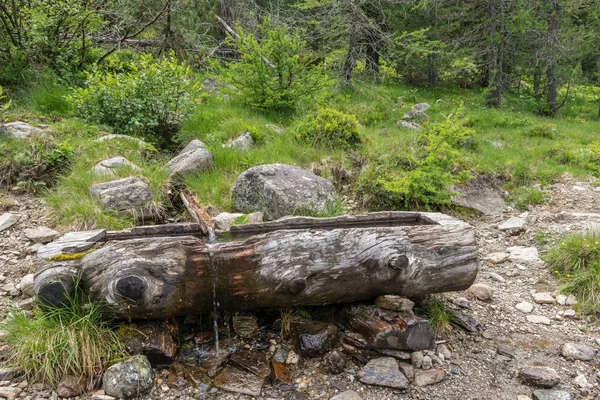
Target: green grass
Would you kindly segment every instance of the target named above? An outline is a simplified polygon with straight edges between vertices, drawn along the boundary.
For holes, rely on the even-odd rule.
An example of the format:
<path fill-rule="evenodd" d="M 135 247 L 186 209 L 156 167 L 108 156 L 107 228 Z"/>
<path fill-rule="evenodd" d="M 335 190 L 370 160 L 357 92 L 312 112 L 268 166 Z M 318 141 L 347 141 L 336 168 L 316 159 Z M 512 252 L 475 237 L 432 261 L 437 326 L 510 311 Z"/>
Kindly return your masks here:
<path fill-rule="evenodd" d="M 582 233 L 578 233 L 567 236 L 558 244 L 549 250 L 544 257 L 553 273 L 561 282 L 561 291 L 568 294 L 572 294 L 576 296 L 582 309 L 587 312 L 596 313 L 600 312 L 600 233 L 596 231 L 589 231 Z"/>
<path fill-rule="evenodd" d="M 71 299 L 65 306 L 43 310 L 36 309 L 31 317 L 23 311 L 11 310 L 2 326 L 5 335 L 3 342 L 8 345 L 9 355 L 7 365 L 16 367 L 24 372 L 29 382 L 40 382 L 47 383 L 55 387 L 64 375 L 72 375 L 87 383 L 91 387 L 101 376 L 106 367 L 123 358 L 126 354 L 121 342 L 103 319 L 103 307 L 97 303 L 83 302 L 78 299 Z"/>
<path fill-rule="evenodd" d="M 425 313 L 437 337 L 441 337 L 446 336 L 452 332 L 454 317 L 452 313 L 448 308 L 445 301 L 436 296 L 430 296 L 425 303 Z"/>

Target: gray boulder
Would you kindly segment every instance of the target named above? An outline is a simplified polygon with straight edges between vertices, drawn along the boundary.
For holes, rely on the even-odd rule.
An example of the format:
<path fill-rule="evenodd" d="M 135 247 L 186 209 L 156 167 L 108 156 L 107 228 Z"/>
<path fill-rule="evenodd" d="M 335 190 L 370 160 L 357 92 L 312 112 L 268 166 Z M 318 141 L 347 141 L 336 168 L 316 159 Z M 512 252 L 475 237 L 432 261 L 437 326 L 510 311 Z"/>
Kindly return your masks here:
<path fill-rule="evenodd" d="M 50 228 L 43 226 L 33 228 L 29 228 L 25 229 L 24 234 L 26 237 L 34 243 L 38 243 L 45 244 L 50 242 L 54 240 L 60 236 L 60 233 Z"/>
<path fill-rule="evenodd" d="M 192 140 L 180 153 L 168 162 L 166 166 L 172 176 L 179 174 L 185 174 L 204 171 L 210 168 L 214 165 L 214 159 L 212 154 L 200 140 Z"/>
<path fill-rule="evenodd" d="M 428 121 L 429 119 L 425 112 L 414 109 L 404 114 L 404 119 L 412 122 L 423 123 Z"/>
<path fill-rule="evenodd" d="M 360 381 L 365 384 L 382 386 L 399 389 L 405 389 L 409 385 L 409 381 L 399 369 L 397 361 L 391 357 L 384 357 L 370 360 L 361 370 L 358 374 Z"/>
<path fill-rule="evenodd" d="M 11 227 L 18 222 L 21 216 L 19 214 L 5 213 L 1 215 L 0 216 L 0 232 L 7 229 Z"/>
<path fill-rule="evenodd" d="M 103 379 L 103 388 L 106 394 L 114 397 L 127 399 L 134 398 L 138 398 L 150 392 L 153 385 L 152 376 L 152 368 L 150 363 L 146 357 L 142 355 L 138 355 L 130 358 L 127 360 L 116 364 L 108 368 L 104 374 Z"/>
<path fill-rule="evenodd" d="M 246 151 L 253 147 L 255 144 L 254 138 L 252 136 L 249 132 L 245 132 L 245 133 L 229 141 L 222 146 L 225 148 L 233 148 L 242 151 Z"/>
<path fill-rule="evenodd" d="M 430 104 L 426 103 L 416 103 L 412 108 L 412 110 L 416 111 L 425 112 L 430 108 Z"/>
<path fill-rule="evenodd" d="M 336 190 L 331 182 L 308 171 L 288 165 L 280 164 L 268 164 L 251 168 L 242 173 L 235 183 L 232 190 L 232 196 L 235 208 L 241 212 L 248 213 L 259 210 L 264 211 L 266 220 L 274 220 L 301 210 L 315 213 L 322 212 L 335 203 L 336 197 Z"/>
<path fill-rule="evenodd" d="M 576 343 L 565 343 L 562 348 L 561 351 L 562 356 L 568 359 L 571 358 L 576 360 L 585 361 L 592 361 L 596 357 L 596 353 L 595 349 L 590 346 L 584 344 Z"/>
<path fill-rule="evenodd" d="M 34 135 L 40 135 L 45 132 L 41 129 L 33 126 L 27 123 L 19 121 L 4 124 L 0 124 L 0 135 L 5 135 L 13 137 L 22 139 L 27 138 Z"/>
<path fill-rule="evenodd" d="M 91 191 L 92 197 L 101 203 L 105 209 L 113 212 L 119 215 L 137 217 L 150 215 L 149 206 L 152 199 L 152 195 L 149 185 L 139 177 L 129 177 L 127 178 L 96 184 L 91 187 Z"/>
<path fill-rule="evenodd" d="M 111 175 L 115 174 L 115 170 L 119 168 L 128 167 L 135 171 L 140 171 L 140 168 L 125 158 L 121 156 L 116 156 L 99 162 L 92 168 L 92 172 L 98 175 Z"/>

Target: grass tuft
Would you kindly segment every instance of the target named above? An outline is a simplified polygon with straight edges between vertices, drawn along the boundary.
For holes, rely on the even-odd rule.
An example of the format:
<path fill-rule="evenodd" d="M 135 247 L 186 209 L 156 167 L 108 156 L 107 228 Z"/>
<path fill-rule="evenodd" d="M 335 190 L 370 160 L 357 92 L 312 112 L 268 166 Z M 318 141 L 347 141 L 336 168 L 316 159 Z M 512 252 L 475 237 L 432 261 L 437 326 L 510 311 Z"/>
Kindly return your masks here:
<path fill-rule="evenodd" d="M 9 354 L 7 364 L 23 371 L 30 382 L 41 382 L 56 386 L 63 376 L 72 375 L 88 383 L 88 388 L 92 388 L 100 379 L 104 370 L 112 363 L 124 358 L 126 354 L 124 348 L 119 339 L 103 318 L 103 306 L 73 297 L 65 306 L 41 310 L 37 308 L 31 317 L 25 311 L 11 310 L 1 328 L 5 333 L 3 340 L 8 346 Z"/>
<path fill-rule="evenodd" d="M 443 300 L 436 296 L 432 296 L 426 301 L 425 308 L 425 313 L 437 337 L 446 336 L 452 332 L 454 317 L 452 313 Z"/>

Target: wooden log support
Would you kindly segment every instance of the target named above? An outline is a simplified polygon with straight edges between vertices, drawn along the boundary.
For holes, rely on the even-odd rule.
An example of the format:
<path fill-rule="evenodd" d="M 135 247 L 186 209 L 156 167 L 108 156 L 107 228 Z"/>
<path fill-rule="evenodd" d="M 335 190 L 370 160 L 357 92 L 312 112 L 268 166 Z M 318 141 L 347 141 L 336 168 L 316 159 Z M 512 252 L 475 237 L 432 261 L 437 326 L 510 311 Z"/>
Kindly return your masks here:
<path fill-rule="evenodd" d="M 70 270 L 77 270 L 81 286 L 88 291 L 92 299 L 105 300 L 119 317 L 156 319 L 221 310 L 243 310 L 257 308 L 274 308 L 352 302 L 389 294 L 416 297 L 432 293 L 467 289 L 475 279 L 478 267 L 474 233 L 472 227 L 465 223 L 440 214 L 395 212 L 371 214 L 359 217 L 305 218 L 277 221 L 277 229 L 272 229 L 274 223 L 256 224 L 239 233 L 263 232 L 238 241 L 208 243 L 194 236 L 158 236 L 108 241 L 104 246 L 69 265 Z M 55 278 L 52 266 L 36 275 L 36 292 L 41 298 Z"/>

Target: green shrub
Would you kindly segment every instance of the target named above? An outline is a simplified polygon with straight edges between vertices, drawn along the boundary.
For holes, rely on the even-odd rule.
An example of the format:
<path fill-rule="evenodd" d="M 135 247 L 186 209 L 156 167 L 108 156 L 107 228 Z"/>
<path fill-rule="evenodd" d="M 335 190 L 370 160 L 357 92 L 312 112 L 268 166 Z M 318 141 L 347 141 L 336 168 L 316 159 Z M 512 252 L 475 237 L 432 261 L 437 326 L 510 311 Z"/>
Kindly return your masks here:
<path fill-rule="evenodd" d="M 80 116 L 86 120 L 111 126 L 120 133 L 146 136 L 161 147 L 173 145 L 173 135 L 178 131 L 182 121 L 195 107 L 194 100 L 199 90 L 196 82 L 191 77 L 190 67 L 179 63 L 173 56 L 155 60 L 149 55 L 142 55 L 139 60 L 130 65 L 131 71 L 119 74 L 98 69 L 89 74 L 85 88 L 77 90 L 70 98 Z"/>
<path fill-rule="evenodd" d="M 309 115 L 299 122 L 294 130 L 295 136 L 298 140 L 312 145 L 330 148 L 349 148 L 354 147 L 361 143 L 360 134 L 360 125 L 357 118 L 353 115 L 344 113 L 331 108 L 321 108 L 316 113 Z"/>
<path fill-rule="evenodd" d="M 562 283 L 561 291 L 568 294 L 572 294 L 576 296 L 583 310 L 589 312 L 600 312 L 600 233 L 596 231 L 589 231 L 584 233 L 573 234 L 565 238 L 557 245 L 550 249 L 544 257 L 553 273 Z"/>
<path fill-rule="evenodd" d="M 439 123 L 426 124 L 415 145 L 405 149 L 398 149 L 393 155 L 381 157 L 369 165 L 359 177 L 357 188 L 364 204 L 375 209 L 436 208 L 450 204 L 451 197 L 450 186 L 464 182 L 470 178 L 471 161 L 466 150 L 476 148 L 474 132 L 468 125 L 468 121 L 456 114 Z"/>
<path fill-rule="evenodd" d="M 56 386 L 63 376 L 72 375 L 87 381 L 89 387 L 93 387 L 107 366 L 125 356 L 124 348 L 118 338 L 103 319 L 103 307 L 94 302 L 72 299 L 62 307 L 35 311 L 31 317 L 25 312 L 18 310 L 11 311 L 1 328 L 5 334 L 2 341 L 7 344 L 8 357 L 7 364 L 16 367 L 24 372 L 29 382 L 41 382 Z"/>
<path fill-rule="evenodd" d="M 535 188 L 531 187 L 519 187 L 514 189 L 511 197 L 512 201 L 518 209 L 523 210 L 527 210 L 530 205 L 534 205 L 543 204 L 546 200 L 544 194 L 539 190 Z"/>
<path fill-rule="evenodd" d="M 3 89 L 0 85 L 0 117 L 2 117 L 7 110 L 8 110 L 11 105 L 11 103 L 10 101 L 6 99 L 6 97 L 3 93 Z"/>
<path fill-rule="evenodd" d="M 327 77 L 323 69 L 313 64 L 310 52 L 307 50 L 306 43 L 301 39 L 299 31 L 291 31 L 288 27 L 275 25 L 269 18 L 265 18 L 259 26 L 256 36 L 238 28 L 240 37 L 235 39 L 229 38 L 232 44 L 240 54 L 239 61 L 230 63 L 224 74 L 225 80 L 239 90 L 245 103 L 253 107 L 265 109 L 280 110 L 286 110 L 293 109 L 301 98 L 308 96 L 323 90 L 328 81 Z"/>
<path fill-rule="evenodd" d="M 528 132 L 529 137 L 536 137 L 543 138 L 552 139 L 556 138 L 557 134 L 557 127 L 553 124 L 543 124 L 532 127 Z"/>

